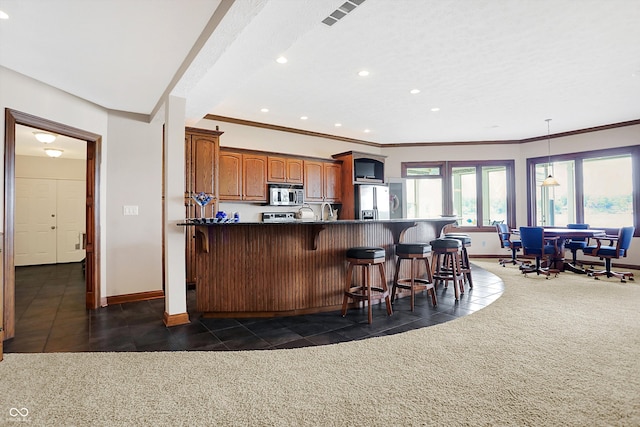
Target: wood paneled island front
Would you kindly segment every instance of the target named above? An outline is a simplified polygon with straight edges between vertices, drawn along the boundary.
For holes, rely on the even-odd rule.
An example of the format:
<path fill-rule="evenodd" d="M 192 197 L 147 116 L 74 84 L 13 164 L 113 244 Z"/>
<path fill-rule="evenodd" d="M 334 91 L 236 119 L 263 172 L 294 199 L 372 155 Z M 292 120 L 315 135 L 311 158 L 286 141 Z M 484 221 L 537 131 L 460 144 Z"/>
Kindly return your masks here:
<path fill-rule="evenodd" d="M 444 225 L 455 222 L 455 218 L 432 219 L 356 220 L 269 223 L 233 223 L 198 225 L 187 224 L 196 228 L 196 309 L 208 317 L 264 317 L 293 315 L 338 310 L 342 303 L 346 271 L 345 251 L 355 246 L 383 246 L 387 254 L 385 266 L 387 282 L 391 283 L 395 269 L 394 244 L 401 242 L 427 242 L 439 236 Z"/>

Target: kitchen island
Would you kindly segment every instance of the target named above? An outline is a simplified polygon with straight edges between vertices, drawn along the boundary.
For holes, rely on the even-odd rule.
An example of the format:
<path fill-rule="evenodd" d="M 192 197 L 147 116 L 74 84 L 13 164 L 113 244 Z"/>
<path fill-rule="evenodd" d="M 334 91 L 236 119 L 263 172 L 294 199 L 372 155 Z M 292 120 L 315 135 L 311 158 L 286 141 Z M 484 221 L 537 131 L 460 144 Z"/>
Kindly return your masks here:
<path fill-rule="evenodd" d="M 391 283 L 395 271 L 394 244 L 408 242 L 427 242 L 439 236 L 444 226 L 455 222 L 455 218 L 431 219 L 353 220 L 266 223 L 179 224 L 196 227 L 196 309 L 208 317 L 264 317 L 293 315 L 340 310 L 345 285 L 346 265 L 345 251 L 355 246 L 379 246 L 386 250 L 385 268 L 387 283 Z"/>

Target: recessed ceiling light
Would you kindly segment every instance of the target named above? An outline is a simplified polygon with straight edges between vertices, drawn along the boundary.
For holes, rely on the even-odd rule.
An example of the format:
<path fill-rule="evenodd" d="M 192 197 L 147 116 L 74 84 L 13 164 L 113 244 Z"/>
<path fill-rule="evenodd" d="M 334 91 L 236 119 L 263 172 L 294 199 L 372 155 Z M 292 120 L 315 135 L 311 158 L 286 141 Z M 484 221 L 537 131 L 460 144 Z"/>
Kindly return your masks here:
<path fill-rule="evenodd" d="M 369 75 L 370 74 L 369 71 L 365 70 L 362 70 L 358 72 L 358 75 L 362 77 L 365 77 Z"/>
<path fill-rule="evenodd" d="M 370 133 L 370 129 L 365 129 L 364 132 L 366 133 Z"/>
<path fill-rule="evenodd" d="M 334 127 L 335 126 L 336 127 L 340 127 L 343 125 L 340 123 L 335 123 Z"/>
<path fill-rule="evenodd" d="M 416 94 L 420 93 L 420 90 L 418 89 L 413 89 L 409 92 L 412 94 Z"/>
<path fill-rule="evenodd" d="M 436 107 L 432 108 L 431 109 L 432 112 L 436 112 L 440 111 L 440 108 Z"/>
<path fill-rule="evenodd" d="M 269 109 L 267 108 L 262 108 L 260 111 L 264 113 L 269 112 Z"/>
<path fill-rule="evenodd" d="M 9 15 L 3 11 L 0 10 L 0 19 L 9 19 Z"/>
<path fill-rule="evenodd" d="M 283 56 L 281 56 L 277 58 L 276 61 L 277 62 L 281 64 L 284 64 L 288 62 L 287 58 Z"/>
<path fill-rule="evenodd" d="M 300 119 L 302 120 L 306 120 L 309 118 L 306 116 L 301 116 Z"/>

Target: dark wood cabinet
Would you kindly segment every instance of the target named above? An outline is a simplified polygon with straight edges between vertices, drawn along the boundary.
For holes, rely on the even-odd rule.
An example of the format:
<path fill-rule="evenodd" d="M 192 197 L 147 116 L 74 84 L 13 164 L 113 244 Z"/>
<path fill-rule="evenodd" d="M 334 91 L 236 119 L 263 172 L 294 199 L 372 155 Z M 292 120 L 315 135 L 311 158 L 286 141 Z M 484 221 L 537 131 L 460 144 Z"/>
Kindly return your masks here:
<path fill-rule="evenodd" d="M 267 175 L 267 156 L 259 154 L 247 153 L 222 149 L 219 156 L 219 200 L 253 201 L 266 202 L 267 198 L 267 187 L 266 183 Z"/>
<path fill-rule="evenodd" d="M 267 202 L 267 187 L 266 183 L 267 173 L 267 158 L 265 155 L 249 154 L 243 154 L 243 171 L 242 175 L 243 197 L 241 200 Z"/>
<path fill-rule="evenodd" d="M 385 156 L 376 155 L 368 153 L 350 151 L 333 155 L 334 159 L 342 161 L 341 166 L 341 183 L 340 181 L 342 206 L 341 208 L 340 219 L 356 219 L 355 208 L 355 188 L 356 182 L 363 183 L 380 183 L 380 180 L 369 180 L 357 179 L 356 175 L 355 166 L 356 161 L 363 159 L 373 160 L 382 165 L 383 169 L 381 177 L 383 182 L 384 174 L 384 166 Z"/>
<path fill-rule="evenodd" d="M 305 201 L 310 203 L 319 202 L 324 202 L 339 203 L 341 200 L 342 185 L 341 187 L 342 177 L 341 164 L 334 162 L 310 161 L 304 161 L 304 177 Z"/>
<path fill-rule="evenodd" d="M 217 209 L 218 177 L 218 163 L 219 139 L 222 132 L 213 130 L 185 128 L 185 218 L 197 218 L 201 216 L 201 210 L 191 196 L 195 193 L 203 192 L 213 195 L 213 200 L 205 209 L 205 216 L 210 217 L 214 216 Z M 190 284 L 195 283 L 195 230 L 189 226 L 186 231 L 186 282 Z"/>
<path fill-rule="evenodd" d="M 300 159 L 271 156 L 266 157 L 268 161 L 267 170 L 267 182 L 280 183 L 303 184 L 303 161 Z"/>
<path fill-rule="evenodd" d="M 240 153 L 221 150 L 219 157 L 219 200 L 242 200 L 242 154 Z"/>
<path fill-rule="evenodd" d="M 325 162 L 323 166 L 324 180 L 324 201 L 335 203 L 341 202 L 342 185 L 341 182 L 342 177 L 341 164 L 337 163 L 331 163 Z"/>

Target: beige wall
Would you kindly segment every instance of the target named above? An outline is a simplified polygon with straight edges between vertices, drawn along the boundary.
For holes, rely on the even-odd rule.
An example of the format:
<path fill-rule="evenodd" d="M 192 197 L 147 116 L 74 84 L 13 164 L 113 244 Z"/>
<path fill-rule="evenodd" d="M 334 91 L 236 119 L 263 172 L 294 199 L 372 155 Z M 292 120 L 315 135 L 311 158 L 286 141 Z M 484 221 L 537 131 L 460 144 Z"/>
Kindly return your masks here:
<path fill-rule="evenodd" d="M 15 161 L 15 176 L 23 178 L 67 179 L 84 181 L 86 177 L 86 164 L 84 160 L 57 158 L 40 157 L 30 156 L 16 156 Z"/>
<path fill-rule="evenodd" d="M 158 290 L 162 288 L 162 123 L 149 124 L 132 115 L 110 112 L 108 126 L 110 140 L 109 153 L 111 160 L 107 169 L 108 182 L 106 200 L 107 208 L 106 223 L 109 230 L 109 242 L 107 247 L 106 268 L 109 272 L 109 280 L 107 296 Z M 138 216 L 124 216 L 123 206 L 138 206 Z"/>

